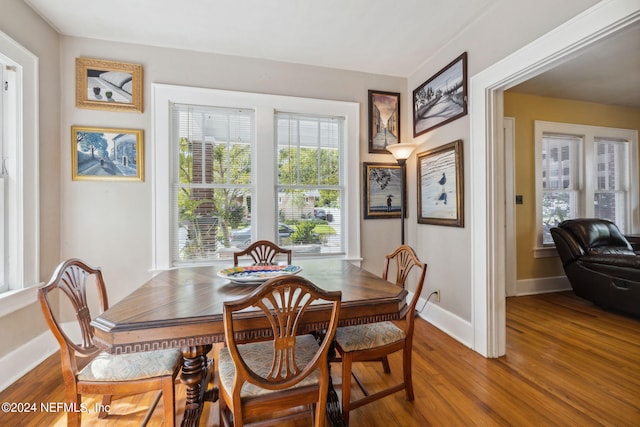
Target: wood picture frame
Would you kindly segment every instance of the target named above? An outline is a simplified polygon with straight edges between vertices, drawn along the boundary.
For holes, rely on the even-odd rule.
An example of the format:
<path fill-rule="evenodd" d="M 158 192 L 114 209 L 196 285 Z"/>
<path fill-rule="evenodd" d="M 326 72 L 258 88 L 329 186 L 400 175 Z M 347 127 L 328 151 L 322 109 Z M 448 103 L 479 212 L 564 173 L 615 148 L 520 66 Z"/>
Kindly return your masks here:
<path fill-rule="evenodd" d="M 400 143 L 400 93 L 372 90 L 368 90 L 368 99 L 369 149 L 369 153 L 375 153 L 390 154 L 386 149 L 386 145 Z"/>
<path fill-rule="evenodd" d="M 413 91 L 413 133 L 415 137 L 455 120 L 467 114 L 468 110 L 467 105 L 467 53 L 465 52 L 458 57 Z"/>
<path fill-rule="evenodd" d="M 137 112 L 143 113 L 142 65 L 98 59 L 86 58 L 76 58 L 76 106 L 80 108 Z"/>
<path fill-rule="evenodd" d="M 439 147 L 417 154 L 418 223 L 460 227 L 464 227 L 464 184 L 463 161 L 463 140 L 457 140 Z"/>
<path fill-rule="evenodd" d="M 363 162 L 364 204 L 364 219 L 401 218 L 401 188 L 404 187 L 406 195 L 406 186 L 401 185 L 405 180 L 405 176 L 401 176 L 403 169 L 396 163 L 377 163 Z M 406 206 L 406 196 L 405 198 L 405 208 Z"/>
<path fill-rule="evenodd" d="M 103 128 L 72 126 L 71 131 L 72 173 L 72 180 L 115 181 L 144 181 L 144 137 L 143 130 L 110 128 Z"/>

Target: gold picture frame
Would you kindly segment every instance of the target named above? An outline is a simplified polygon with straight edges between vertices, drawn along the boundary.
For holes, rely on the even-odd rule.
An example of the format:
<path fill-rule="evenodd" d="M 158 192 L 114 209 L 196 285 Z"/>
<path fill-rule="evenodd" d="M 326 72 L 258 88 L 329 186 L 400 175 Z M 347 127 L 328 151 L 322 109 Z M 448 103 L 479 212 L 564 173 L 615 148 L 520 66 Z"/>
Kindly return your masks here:
<path fill-rule="evenodd" d="M 144 181 L 144 137 L 143 130 L 110 128 L 104 128 L 72 126 L 71 131 L 72 166 L 72 180 L 115 181 Z"/>
<path fill-rule="evenodd" d="M 143 113 L 143 98 L 142 79 L 143 69 L 142 65 L 98 59 L 84 58 L 76 58 L 76 106 L 80 108 L 137 112 Z"/>
<path fill-rule="evenodd" d="M 430 224 L 446 226 L 464 227 L 464 189 L 463 156 L 463 140 L 457 140 L 452 142 L 421 153 L 417 154 L 418 224 Z"/>

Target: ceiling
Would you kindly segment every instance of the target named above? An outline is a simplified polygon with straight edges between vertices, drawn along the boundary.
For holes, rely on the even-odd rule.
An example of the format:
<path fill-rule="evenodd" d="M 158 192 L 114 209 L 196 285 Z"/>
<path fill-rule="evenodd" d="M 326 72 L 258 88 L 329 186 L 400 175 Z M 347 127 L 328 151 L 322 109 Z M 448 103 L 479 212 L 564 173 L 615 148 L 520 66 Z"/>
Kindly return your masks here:
<path fill-rule="evenodd" d="M 579 52 L 578 56 L 546 72 L 510 89 L 511 91 L 565 99 L 570 99 L 636 108 L 640 108 L 640 23 L 636 23 Z"/>
<path fill-rule="evenodd" d="M 102 2 L 82 0 L 24 0 L 61 34 L 73 36 L 242 56 L 404 77 L 411 75 L 428 58 L 499 0 L 405 0 L 401 3 L 393 0 L 240 0 L 107 0 Z"/>
<path fill-rule="evenodd" d="M 409 77 L 425 62 L 480 15 L 496 4 L 500 0 L 456 0 L 436 1 L 410 0 L 400 3 L 389 0 L 324 0 L 320 2 L 293 0 L 266 1 L 262 0 L 223 1 L 219 0 L 112 0 L 98 3 L 85 0 L 24 0 L 61 34 L 72 36 L 257 58 L 403 77 Z M 517 92 L 640 108 L 640 24 L 611 37 L 556 68 L 511 89 Z"/>

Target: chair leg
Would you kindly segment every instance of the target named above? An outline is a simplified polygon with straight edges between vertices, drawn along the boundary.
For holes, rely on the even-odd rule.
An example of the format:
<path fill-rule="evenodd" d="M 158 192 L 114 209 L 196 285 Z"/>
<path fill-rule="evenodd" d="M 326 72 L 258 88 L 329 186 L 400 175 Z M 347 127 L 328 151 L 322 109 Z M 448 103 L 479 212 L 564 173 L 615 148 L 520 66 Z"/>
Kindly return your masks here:
<path fill-rule="evenodd" d="M 347 353 L 343 353 L 342 356 L 342 411 L 344 423 L 347 427 L 349 424 L 350 398 L 351 391 L 352 357 Z"/>
<path fill-rule="evenodd" d="M 382 357 L 381 362 L 382 362 L 383 368 L 384 373 L 389 374 L 390 374 L 390 367 L 388 359 L 388 358 L 386 355 Z"/>
<path fill-rule="evenodd" d="M 75 403 L 75 407 L 79 410 L 73 411 L 67 412 L 67 427 L 81 427 L 81 412 L 79 409 L 81 408 L 81 395 L 75 393 L 67 396 L 67 401 L 70 405 Z"/>
<path fill-rule="evenodd" d="M 403 372 L 405 388 L 406 396 L 406 401 L 414 401 L 414 394 L 412 380 L 412 349 L 410 344 L 403 349 Z"/>
<path fill-rule="evenodd" d="M 168 427 L 174 427 L 175 423 L 175 395 L 174 380 L 171 376 L 163 381 L 162 390 L 163 397 L 164 417 L 164 425 Z"/>
<path fill-rule="evenodd" d="M 112 395 L 103 395 L 102 403 L 100 411 L 98 415 L 99 420 L 100 419 L 104 419 L 108 416 L 108 412 L 106 410 L 111 404 L 112 399 Z"/>

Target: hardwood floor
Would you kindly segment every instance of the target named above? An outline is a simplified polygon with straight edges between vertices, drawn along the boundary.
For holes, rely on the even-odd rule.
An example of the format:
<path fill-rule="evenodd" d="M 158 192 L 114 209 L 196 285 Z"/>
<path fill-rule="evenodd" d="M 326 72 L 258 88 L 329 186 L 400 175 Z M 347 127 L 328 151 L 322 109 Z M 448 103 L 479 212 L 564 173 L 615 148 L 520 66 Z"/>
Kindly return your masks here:
<path fill-rule="evenodd" d="M 352 426 L 591 426 L 640 426 L 640 320 L 605 311 L 567 292 L 507 299 L 507 355 L 498 359 L 485 359 L 423 320 L 416 322 L 413 358 L 415 402 L 405 402 L 403 393 L 398 393 L 351 412 Z M 0 394 L 1 402 L 34 402 L 38 408 L 34 413 L 10 414 L 0 412 L 0 426 L 65 426 L 67 421 L 64 412 L 55 410 L 55 402 L 64 402 L 64 392 L 57 353 Z M 92 408 L 99 401 L 97 396 L 87 396 L 83 401 L 91 411 L 83 417 L 83 425 L 102 426 L 139 425 L 154 396 L 150 394 L 115 399 L 109 417 L 100 421 Z M 379 364 L 362 364 L 356 367 L 360 377 L 375 391 L 375 383 L 386 384 L 401 376 L 401 362 L 398 357 L 391 357 L 391 376 L 380 374 Z M 206 404 L 201 425 L 218 425 L 217 404 Z M 178 418 L 184 409 L 184 389 L 180 384 L 176 389 Z M 156 408 L 150 421 L 149 426 L 163 426 L 162 409 Z M 340 393 L 339 365 L 332 369 L 336 390 Z M 54 404 L 52 413 L 41 410 L 41 402 Z M 354 387 L 353 394 L 360 392 Z"/>

